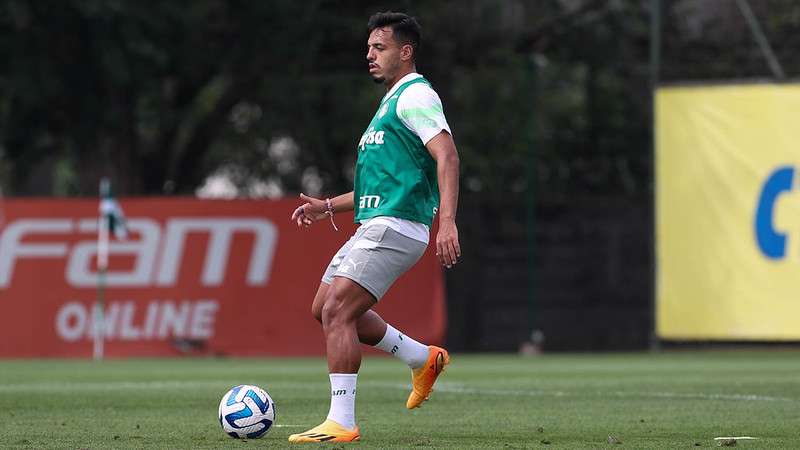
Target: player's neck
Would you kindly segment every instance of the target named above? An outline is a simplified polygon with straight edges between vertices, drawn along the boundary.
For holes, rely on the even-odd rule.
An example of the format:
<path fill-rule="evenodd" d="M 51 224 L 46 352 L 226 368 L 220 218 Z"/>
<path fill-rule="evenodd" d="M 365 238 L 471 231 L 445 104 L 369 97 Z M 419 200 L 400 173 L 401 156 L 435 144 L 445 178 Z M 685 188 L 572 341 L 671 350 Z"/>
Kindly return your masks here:
<path fill-rule="evenodd" d="M 407 75 L 416 72 L 416 68 L 413 65 L 408 68 L 404 70 L 399 72 L 394 80 L 393 79 L 390 83 L 386 83 L 386 88 L 387 92 L 393 88 L 397 83 Z"/>

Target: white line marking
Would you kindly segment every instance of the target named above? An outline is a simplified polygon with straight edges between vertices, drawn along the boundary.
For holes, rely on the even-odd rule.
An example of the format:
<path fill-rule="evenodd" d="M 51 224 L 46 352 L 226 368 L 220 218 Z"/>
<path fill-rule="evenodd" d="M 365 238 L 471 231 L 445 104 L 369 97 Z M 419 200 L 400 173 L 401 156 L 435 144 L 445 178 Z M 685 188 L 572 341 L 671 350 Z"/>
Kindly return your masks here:
<path fill-rule="evenodd" d="M 457 383 L 440 382 L 436 384 L 435 390 L 444 393 L 476 395 L 524 397 L 583 397 L 587 396 L 604 397 L 619 397 L 628 398 L 632 397 L 651 398 L 772 402 L 798 402 L 800 399 L 749 394 L 726 394 L 696 393 L 620 391 L 573 391 L 532 389 L 528 390 L 514 389 L 484 389 Z M 59 392 L 125 390 L 166 390 L 186 388 L 213 389 L 225 390 L 234 385 L 230 380 L 183 381 L 179 380 L 157 380 L 153 381 L 74 382 L 39 382 L 0 384 L 0 392 Z M 262 387 L 269 390 L 272 386 L 290 389 L 301 385 L 305 388 L 312 387 L 324 390 L 329 386 L 327 380 L 318 382 L 291 382 L 261 383 Z M 410 390 L 410 384 L 364 381 L 359 384 L 363 387 L 371 387 Z M 242 380 L 242 383 L 253 383 L 253 380 Z"/>
<path fill-rule="evenodd" d="M 760 438 L 755 437 L 745 436 L 741 436 L 739 437 L 715 437 L 714 440 L 732 440 L 730 439 L 737 440 L 756 440 Z"/>
<path fill-rule="evenodd" d="M 625 396 L 648 396 L 666 398 L 679 398 L 696 399 L 719 400 L 759 401 L 785 401 L 794 402 L 798 399 L 782 397 L 763 396 L 754 394 L 720 394 L 690 393 L 655 392 L 642 393 L 640 392 L 615 392 L 614 395 Z"/>
<path fill-rule="evenodd" d="M 799 399 L 791 398 L 766 396 L 751 394 L 724 394 L 690 393 L 660 392 L 614 391 L 577 392 L 539 390 L 512 390 L 471 388 L 460 384 L 446 383 L 437 383 L 434 390 L 440 392 L 463 394 L 506 396 L 518 396 L 537 397 L 544 396 L 561 397 L 568 396 L 572 397 L 591 396 L 606 397 L 610 396 L 619 397 L 645 397 L 686 399 L 713 400 L 784 402 L 797 402 Z M 383 387 L 392 387 L 407 390 L 411 389 L 411 385 L 401 384 L 375 383 Z"/>
<path fill-rule="evenodd" d="M 186 388 L 217 389 L 226 390 L 236 385 L 229 380 L 183 381 L 176 380 L 164 381 L 124 381 L 102 382 L 45 382 L 0 384 L 0 392 L 22 392 L 26 391 L 43 392 L 97 391 L 116 390 L 141 390 L 145 389 L 160 390 L 166 390 Z M 295 387 L 299 385 L 308 386 L 318 386 L 322 389 L 329 386 L 329 382 L 302 382 L 257 383 L 250 380 L 242 380 L 239 384 L 256 384 L 268 390 L 272 387 Z"/>

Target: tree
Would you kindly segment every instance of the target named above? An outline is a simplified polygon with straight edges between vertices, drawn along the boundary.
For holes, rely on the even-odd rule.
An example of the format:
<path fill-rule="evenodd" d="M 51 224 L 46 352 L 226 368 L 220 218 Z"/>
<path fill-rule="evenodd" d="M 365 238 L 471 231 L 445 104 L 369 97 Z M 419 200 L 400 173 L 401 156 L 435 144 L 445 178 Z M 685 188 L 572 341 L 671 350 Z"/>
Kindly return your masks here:
<path fill-rule="evenodd" d="M 94 195 L 99 177 L 112 175 L 121 194 L 192 194 L 211 173 L 222 169 L 243 187 L 255 181 L 271 183 L 274 194 L 309 189 L 333 193 L 350 188 L 355 145 L 382 93 L 382 87 L 370 83 L 365 68 L 366 18 L 391 6 L 382 2 L 174 0 L 167 2 L 120 0 L 5 0 L 0 4 L 0 181 L 6 193 L 17 195 Z M 587 192 L 632 195 L 650 192 L 648 3 L 589 0 L 472 0 L 432 2 L 404 0 L 401 9 L 419 17 L 424 29 L 419 67 L 440 93 L 460 151 L 465 191 L 483 191 L 493 196 L 521 194 L 533 184 L 525 169 L 535 149 L 538 191 L 553 196 Z M 664 3 L 664 53 L 662 78 L 672 80 L 761 75 L 768 73 L 754 42 L 743 32 L 741 16 L 725 2 L 681 1 Z M 765 0 L 750 0 L 788 73 L 800 64 L 792 57 L 799 41 L 792 22 L 800 6 Z M 535 125 L 535 142 L 527 137 Z"/>

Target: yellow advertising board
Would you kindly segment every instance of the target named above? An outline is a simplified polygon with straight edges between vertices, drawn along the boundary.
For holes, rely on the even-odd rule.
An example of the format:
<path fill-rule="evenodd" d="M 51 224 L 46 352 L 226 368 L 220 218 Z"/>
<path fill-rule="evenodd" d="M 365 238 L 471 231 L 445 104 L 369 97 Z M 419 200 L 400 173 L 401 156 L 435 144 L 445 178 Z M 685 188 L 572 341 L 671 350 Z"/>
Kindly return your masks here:
<path fill-rule="evenodd" d="M 753 84 L 717 86 L 660 88 L 656 95 L 656 238 L 657 244 L 656 311 L 657 333 L 660 338 L 675 340 L 800 340 L 800 85 Z"/>

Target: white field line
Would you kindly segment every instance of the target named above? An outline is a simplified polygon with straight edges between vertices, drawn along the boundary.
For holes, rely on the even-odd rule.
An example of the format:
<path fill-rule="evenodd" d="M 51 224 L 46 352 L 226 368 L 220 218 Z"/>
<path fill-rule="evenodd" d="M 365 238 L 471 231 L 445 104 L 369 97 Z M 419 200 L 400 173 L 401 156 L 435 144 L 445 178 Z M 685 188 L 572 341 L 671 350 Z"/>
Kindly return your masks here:
<path fill-rule="evenodd" d="M 176 380 L 168 381 L 120 381 L 98 382 L 48 382 L 10 383 L 0 384 L 0 392 L 21 392 L 25 391 L 44 392 L 65 391 L 63 392 L 86 391 L 135 390 L 163 390 L 204 388 L 211 389 L 228 389 L 234 385 L 228 380 L 184 381 Z M 329 382 L 295 382 L 261 383 L 251 380 L 243 380 L 238 384 L 255 384 L 268 390 L 272 386 L 278 386 L 295 387 L 299 385 L 310 386 L 329 387 Z"/>
<path fill-rule="evenodd" d="M 623 397 L 688 399 L 713 400 L 784 402 L 795 402 L 799 399 L 783 397 L 778 397 L 749 394 L 727 394 L 693 393 L 660 392 L 614 391 L 575 392 L 542 390 L 486 389 L 467 387 L 463 385 L 450 383 L 440 383 L 435 386 L 434 390 L 438 392 L 474 395 L 540 397 L 582 397 L 586 396 L 609 397 Z M 391 384 L 383 383 L 380 387 L 392 387 L 405 390 L 410 390 L 411 386 L 407 384 Z"/>
<path fill-rule="evenodd" d="M 472 387 L 457 383 L 440 382 L 435 387 L 435 391 L 454 394 L 522 397 L 582 397 L 589 396 L 604 397 L 684 399 L 775 402 L 796 402 L 800 399 L 749 394 L 686 393 L 651 391 L 647 392 L 629 391 L 596 391 L 592 392 L 532 389 L 527 390 L 515 389 L 487 389 Z M 230 380 L 216 380 L 194 381 L 170 380 L 166 381 L 55 382 L 0 383 L 0 392 L 60 392 L 134 390 L 229 389 L 232 385 Z M 261 383 L 251 380 L 242 380 L 242 383 L 254 383 L 268 390 L 273 387 L 295 388 L 299 386 L 325 389 L 329 386 L 327 381 L 311 382 L 293 382 Z M 362 381 L 359 385 L 363 387 L 371 387 L 410 390 L 410 384 Z"/>

